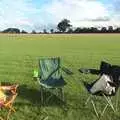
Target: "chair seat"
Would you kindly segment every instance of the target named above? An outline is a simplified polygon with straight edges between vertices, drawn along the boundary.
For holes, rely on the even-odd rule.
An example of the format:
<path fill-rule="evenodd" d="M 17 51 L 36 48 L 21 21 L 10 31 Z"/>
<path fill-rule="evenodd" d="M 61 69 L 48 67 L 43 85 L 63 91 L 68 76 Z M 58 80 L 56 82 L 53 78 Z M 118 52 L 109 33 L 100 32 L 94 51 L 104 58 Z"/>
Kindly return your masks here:
<path fill-rule="evenodd" d="M 65 84 L 66 86 L 66 82 L 64 80 L 62 76 L 60 79 L 56 79 L 51 77 L 52 78 L 50 78 L 46 80 L 41 80 L 40 83 L 41 85 L 47 88 L 60 88 L 64 86 Z"/>

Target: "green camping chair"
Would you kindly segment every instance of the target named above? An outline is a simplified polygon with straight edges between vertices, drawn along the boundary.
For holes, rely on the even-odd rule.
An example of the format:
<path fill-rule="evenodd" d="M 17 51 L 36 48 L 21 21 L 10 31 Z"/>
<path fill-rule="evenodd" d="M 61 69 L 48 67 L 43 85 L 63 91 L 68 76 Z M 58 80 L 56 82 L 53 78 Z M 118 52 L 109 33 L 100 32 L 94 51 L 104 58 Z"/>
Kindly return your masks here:
<path fill-rule="evenodd" d="M 60 58 L 58 57 L 54 58 L 50 58 L 46 57 L 48 58 L 43 58 L 39 59 L 39 76 L 38 79 L 37 79 L 41 87 L 41 103 L 44 104 L 53 96 L 51 95 L 57 95 L 55 96 L 59 97 L 60 100 L 64 101 L 64 99 L 63 88 L 66 83 L 63 78 L 61 73 Z M 49 97 L 45 98 L 45 94 L 48 90 L 51 93 Z M 37 74 L 34 76 L 38 75 L 38 74 L 35 70 L 35 74 Z"/>

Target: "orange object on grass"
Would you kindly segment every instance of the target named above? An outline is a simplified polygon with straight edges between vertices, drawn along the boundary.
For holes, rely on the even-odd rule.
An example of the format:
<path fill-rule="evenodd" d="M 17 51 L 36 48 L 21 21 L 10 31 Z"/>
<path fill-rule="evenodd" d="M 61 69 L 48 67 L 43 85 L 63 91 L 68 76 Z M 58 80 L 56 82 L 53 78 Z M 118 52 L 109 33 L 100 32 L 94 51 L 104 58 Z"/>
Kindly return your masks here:
<path fill-rule="evenodd" d="M 10 116 L 11 111 L 15 112 L 15 109 L 13 107 L 13 103 L 17 95 L 17 89 L 18 85 L 12 85 L 10 86 L 0 86 L 0 107 L 6 108 L 10 109 L 9 110 L 7 117 L 7 120 L 9 119 L 9 114 Z M 5 92 L 6 91 L 10 91 L 11 94 L 10 95 L 6 95 Z"/>

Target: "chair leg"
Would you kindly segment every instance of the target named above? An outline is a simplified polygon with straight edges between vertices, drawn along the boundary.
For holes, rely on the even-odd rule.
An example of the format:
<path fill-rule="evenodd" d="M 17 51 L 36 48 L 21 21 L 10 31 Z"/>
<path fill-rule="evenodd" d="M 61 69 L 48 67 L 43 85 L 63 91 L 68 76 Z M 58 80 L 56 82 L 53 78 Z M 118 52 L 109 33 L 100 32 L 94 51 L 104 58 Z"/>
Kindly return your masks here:
<path fill-rule="evenodd" d="M 63 88 L 58 88 L 58 92 L 59 94 L 58 95 L 61 101 L 62 100 L 64 103 L 65 101 Z"/>
<path fill-rule="evenodd" d="M 104 97 L 107 102 L 107 103 L 100 115 L 98 113 L 95 105 L 93 100 L 91 100 L 91 102 L 93 106 L 95 113 L 98 119 L 102 118 L 100 117 L 103 116 L 108 106 L 108 104 L 115 113 L 115 110 L 110 97 L 108 97 L 103 94 Z M 87 104 L 91 98 L 92 96 L 91 94 L 86 101 L 85 104 L 86 106 Z M 117 108 L 118 103 L 115 104 L 117 104 L 116 106 Z M 117 100 L 117 102 L 118 102 L 118 101 Z"/>
<path fill-rule="evenodd" d="M 98 119 L 100 118 L 95 105 L 93 101 L 91 98 L 92 98 L 92 95 L 91 95 L 87 98 L 87 100 L 86 100 L 85 105 L 87 105 L 89 101 L 91 101 L 94 111 Z M 91 100 L 90 99 L 91 99 Z"/>
<path fill-rule="evenodd" d="M 9 106 L 9 108 L 12 110 L 10 111 L 16 112 L 14 108 L 11 106 L 13 105 Z"/>
<path fill-rule="evenodd" d="M 87 99 L 85 103 L 86 106 L 92 96 L 91 94 Z"/>
<path fill-rule="evenodd" d="M 16 112 L 14 108 L 13 109 L 12 104 L 8 106 L 9 110 L 7 117 L 7 120 L 8 120 L 10 115 L 12 111 L 15 112 Z"/>
<path fill-rule="evenodd" d="M 96 108 L 94 103 L 92 99 L 91 102 L 93 106 L 95 113 L 98 119 L 99 119 L 99 115 Z"/>
<path fill-rule="evenodd" d="M 65 101 L 63 88 L 61 88 L 61 98 L 64 103 Z"/>
<path fill-rule="evenodd" d="M 119 90 L 120 91 L 118 87 L 118 91 L 116 97 L 116 107 L 115 105 L 116 112 L 118 110 L 118 106 L 119 98 L 119 92 L 120 94 Z"/>
<path fill-rule="evenodd" d="M 100 115 L 98 113 L 95 105 L 92 99 L 91 102 L 93 106 L 95 113 L 98 119 L 102 118 L 100 117 L 104 115 L 105 111 L 107 108 L 109 104 L 107 103 Z"/>
<path fill-rule="evenodd" d="M 113 105 L 111 98 L 110 97 L 108 98 L 109 100 L 110 105 L 114 112 L 116 112 L 116 111 Z"/>
<path fill-rule="evenodd" d="M 41 96 L 41 104 L 43 105 L 44 98 L 43 97 L 43 87 L 41 85 L 41 92 L 40 90 L 41 94 L 40 92 Z"/>
<path fill-rule="evenodd" d="M 115 112 L 115 110 L 111 100 L 110 97 L 107 97 L 103 94 L 104 97 L 114 112 Z"/>
<path fill-rule="evenodd" d="M 107 108 L 109 104 L 106 104 L 106 105 L 103 110 L 101 114 L 101 116 L 103 116 L 105 112 L 105 111 Z"/>
<path fill-rule="evenodd" d="M 7 120 L 9 120 L 9 117 L 11 113 L 11 109 L 10 109 L 7 115 Z"/>
<path fill-rule="evenodd" d="M 49 97 L 46 98 L 45 101 L 47 104 L 53 95 L 52 94 L 52 90 L 49 90 L 50 93 Z M 46 92 L 45 91 L 45 93 L 46 93 Z"/>

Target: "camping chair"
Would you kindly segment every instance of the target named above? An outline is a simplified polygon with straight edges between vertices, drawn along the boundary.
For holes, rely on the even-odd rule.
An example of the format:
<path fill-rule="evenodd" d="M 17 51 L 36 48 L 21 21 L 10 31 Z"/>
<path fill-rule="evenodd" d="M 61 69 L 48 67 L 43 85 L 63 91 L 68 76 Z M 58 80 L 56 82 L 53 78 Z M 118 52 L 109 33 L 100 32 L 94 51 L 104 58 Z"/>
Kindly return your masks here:
<path fill-rule="evenodd" d="M 84 84 L 86 88 L 90 94 L 90 95 L 86 101 L 85 105 L 86 103 L 86 106 L 89 101 L 92 103 L 95 113 L 98 118 L 102 118 L 100 117 L 103 116 L 108 106 L 110 106 L 115 113 L 117 109 L 118 100 L 117 99 L 116 102 L 116 106 L 114 106 L 112 102 L 112 96 L 115 96 L 118 90 L 120 84 L 119 83 L 117 79 L 119 78 L 115 79 L 117 80 L 114 79 L 115 73 L 113 77 L 113 74 L 114 72 L 112 71 L 114 71 L 112 66 L 111 65 L 107 63 L 102 61 L 101 64 L 99 72 L 100 76 L 98 79 L 90 84 L 89 84 L 85 82 L 84 83 Z M 105 98 L 106 104 L 101 113 L 100 112 L 100 116 L 95 105 L 95 100 L 97 100 L 98 96 L 102 98 Z M 87 74 L 88 72 L 88 70 L 84 70 Z M 117 71 L 119 71 L 118 68 Z M 83 69 L 81 70 L 83 71 Z M 118 97 L 116 98 L 118 99 Z M 90 74 L 90 71 L 89 72 Z M 115 108 L 116 107 L 116 110 Z"/>
<path fill-rule="evenodd" d="M 40 74 L 39 79 L 37 79 L 41 87 L 41 103 L 43 104 L 50 99 L 52 94 L 56 95 L 58 98 L 59 95 L 59 98 L 59 99 L 63 101 L 64 103 L 64 97 L 63 88 L 66 84 L 66 83 L 63 78 L 62 76 L 60 62 L 60 58 L 58 57 L 54 58 L 43 58 L 39 59 L 39 70 L 40 68 L 39 74 L 39 76 Z M 52 93 L 45 101 L 45 94 L 48 91 Z M 55 94 L 59 94 L 57 95 Z M 45 90 L 45 93 L 44 92 Z"/>
<path fill-rule="evenodd" d="M 7 120 L 8 120 L 10 115 L 12 111 L 15 112 L 16 112 L 13 106 L 13 104 L 17 95 L 17 89 L 18 85 L 13 85 L 11 86 L 0 86 L 0 89 L 3 93 L 4 99 L 3 97 L 0 101 L 0 107 L 1 109 L 5 108 L 9 109 L 7 116 Z M 0 119 L 0 120 L 4 120 L 1 116 Z M 5 93 L 5 92 L 9 94 L 8 95 L 6 94 Z M 5 100 L 2 100 L 3 99 Z"/>
<path fill-rule="evenodd" d="M 116 111 L 116 110 L 114 106 L 113 105 L 112 100 L 112 96 L 115 96 L 116 93 L 118 88 L 115 86 L 114 87 L 114 83 L 111 81 L 105 81 L 107 80 L 111 80 L 108 78 L 110 77 L 103 74 L 99 79 L 95 81 L 91 84 L 85 83 L 84 81 L 84 84 L 86 88 L 90 94 L 90 95 L 86 101 L 85 105 L 86 103 L 86 106 L 89 101 L 92 103 L 96 116 L 99 118 L 104 115 L 105 111 L 106 110 L 109 105 L 115 113 Z M 100 114 L 100 116 L 95 105 L 95 100 L 97 100 L 98 96 L 100 99 L 100 97 L 105 99 L 105 104 L 106 104 L 104 108 L 103 109 L 103 110 Z"/>

